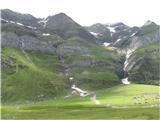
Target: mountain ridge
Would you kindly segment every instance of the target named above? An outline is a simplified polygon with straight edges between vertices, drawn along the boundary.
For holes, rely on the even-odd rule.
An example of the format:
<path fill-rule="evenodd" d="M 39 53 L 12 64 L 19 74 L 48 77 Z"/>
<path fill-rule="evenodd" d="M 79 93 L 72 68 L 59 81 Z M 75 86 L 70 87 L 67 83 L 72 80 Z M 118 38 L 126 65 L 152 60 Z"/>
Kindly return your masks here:
<path fill-rule="evenodd" d="M 64 13 L 57 14 L 46 18 L 36 18 L 26 15 L 11 12 L 7 10 L 7 15 L 3 10 L 1 18 L 2 30 L 1 37 L 2 43 L 2 102 L 25 101 L 39 101 L 59 96 L 64 94 L 69 91 L 72 85 L 76 85 L 91 90 L 96 90 L 106 88 L 120 84 L 131 83 L 135 83 L 159 85 L 158 81 L 159 77 L 156 71 L 158 70 L 157 64 L 159 64 L 159 50 L 157 45 L 160 40 L 159 30 L 160 26 L 150 21 L 142 27 L 130 27 L 121 22 L 109 25 L 104 25 L 99 23 L 89 27 L 84 27 L 75 22 L 75 21 Z M 30 88 L 31 95 L 26 89 Z M 124 79 L 130 82 L 123 82 Z M 30 74 L 27 77 L 26 73 Z M 20 93 L 24 90 L 23 94 Z"/>

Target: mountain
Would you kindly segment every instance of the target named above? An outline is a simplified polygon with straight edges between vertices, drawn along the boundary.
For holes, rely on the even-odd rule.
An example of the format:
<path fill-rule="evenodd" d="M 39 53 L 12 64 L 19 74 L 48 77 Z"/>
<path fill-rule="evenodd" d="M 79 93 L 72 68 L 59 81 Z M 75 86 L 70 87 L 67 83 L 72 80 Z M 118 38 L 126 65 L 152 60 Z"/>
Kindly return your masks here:
<path fill-rule="evenodd" d="M 8 19 L 1 18 L 2 26 L 2 91 L 2 102 L 11 102 L 15 101 L 19 102 L 28 101 L 39 101 L 55 97 L 60 96 L 70 90 L 71 85 L 75 84 L 90 89 L 96 89 L 108 87 L 120 84 L 121 81 L 119 80 L 123 73 L 121 69 L 121 58 L 118 52 L 111 50 L 107 50 L 102 46 L 94 42 L 88 36 L 92 36 L 91 34 L 64 14 L 60 12 L 60 14 L 53 16 L 49 16 L 45 26 L 40 22 L 37 23 L 40 25 L 33 29 L 33 26 L 29 27 L 24 24 L 17 24 L 17 22 L 13 22 Z M 66 32 L 72 32 L 72 28 L 75 33 L 71 35 Z M 74 79 L 73 81 L 69 81 L 72 76 Z M 62 34 L 57 31 L 64 30 Z"/>
<path fill-rule="evenodd" d="M 2 11 L 1 9 L 2 16 L 1 14 L 2 21 L 6 22 L 7 21 L 11 23 L 20 24 L 18 25 L 29 27 L 27 28 L 37 29 L 35 30 L 41 33 L 52 34 L 56 34 L 65 39 L 68 39 L 74 37 L 78 37 L 83 39 L 88 40 L 95 42 L 96 42 L 96 40 L 94 36 L 87 31 L 81 26 L 64 13 L 60 13 L 56 15 L 47 17 L 48 18 L 41 19 L 43 18 L 36 18 L 29 14 L 23 14 L 12 11 L 8 9 L 3 9 Z"/>
<path fill-rule="evenodd" d="M 118 40 L 115 44 L 114 42 L 114 46 L 122 48 L 128 47 L 132 49 L 141 47 L 145 45 L 149 44 L 153 42 L 159 41 L 160 37 L 159 31 L 160 27 L 160 26 L 154 23 L 155 22 L 150 22 L 150 23 L 149 25 L 147 21 L 142 27 L 138 28 L 139 27 L 134 27 L 129 30 L 130 31 L 132 31 L 130 35 L 129 33 L 129 36 L 125 36 L 125 38 L 123 39 Z"/>
<path fill-rule="evenodd" d="M 58 35 L 65 39 L 68 39 L 74 37 L 79 37 L 83 39 L 89 40 L 93 40 L 91 41 L 95 42 L 95 39 L 93 35 L 92 35 L 81 26 L 65 14 L 63 13 L 58 14 L 53 16 L 50 16 L 46 18 L 46 22 L 44 26 L 45 31 L 51 34 L 53 33 Z"/>
<path fill-rule="evenodd" d="M 129 31 L 130 27 L 126 25 L 125 24 L 120 22 L 121 23 L 109 24 L 104 24 L 98 23 L 91 26 L 85 27 L 85 28 L 99 40 L 99 42 L 103 43 L 106 42 L 111 43 L 115 42 L 118 38 L 123 37 L 128 34 L 129 34 Z"/>
<path fill-rule="evenodd" d="M 160 40 L 159 27 L 156 23 L 149 21 L 141 27 L 130 27 L 124 24 L 124 23 L 106 24 L 97 23 L 89 27 L 84 27 L 75 22 L 75 21 L 64 13 L 60 13 L 46 18 L 37 18 L 31 15 L 19 13 L 6 9 L 1 11 L 2 14 L 1 19 L 1 28 L 2 62 L 2 102 L 14 102 L 41 101 L 58 97 L 70 92 L 71 86 L 74 85 L 90 90 L 98 90 L 124 83 L 123 80 L 127 80 L 127 83 L 138 83 L 158 85 L 159 75 L 158 76 L 159 54 L 159 42 Z"/>
<path fill-rule="evenodd" d="M 160 26 L 153 22 L 149 21 L 147 21 L 143 26 L 139 28 L 136 27 L 130 28 L 135 30 L 133 33 L 124 39 L 119 39 L 117 42 L 113 44 L 114 46 L 119 48 L 125 50 L 126 56 L 126 60 L 124 64 L 125 68 L 124 71 L 126 72 L 128 80 L 134 82 L 138 83 L 155 84 L 159 84 L 158 80 L 160 79 L 159 74 L 159 60 L 160 62 L 159 55 L 160 52 L 159 51 L 160 31 Z"/>
<path fill-rule="evenodd" d="M 102 43 L 105 42 L 111 42 L 112 41 L 111 32 L 107 27 L 108 26 L 98 23 L 91 26 L 87 27 L 85 27 L 86 29 L 87 30 L 98 39 L 98 41 Z"/>
<path fill-rule="evenodd" d="M 24 14 L 18 13 L 8 9 L 2 9 L 1 12 L 1 17 L 3 20 L 7 20 L 13 23 L 16 23 L 14 22 L 18 23 L 23 24 L 27 26 L 37 27 L 35 26 L 37 26 L 37 22 L 40 20 L 37 18 L 36 18 L 33 16 L 29 14 Z"/>

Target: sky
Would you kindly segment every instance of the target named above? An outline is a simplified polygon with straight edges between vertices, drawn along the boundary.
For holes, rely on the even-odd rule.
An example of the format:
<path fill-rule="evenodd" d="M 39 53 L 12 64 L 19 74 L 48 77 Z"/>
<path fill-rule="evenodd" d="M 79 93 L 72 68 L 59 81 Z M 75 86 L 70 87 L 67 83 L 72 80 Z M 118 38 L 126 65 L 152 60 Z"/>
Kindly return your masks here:
<path fill-rule="evenodd" d="M 36 17 L 44 18 L 50 15 L 54 15 L 59 13 L 61 12 L 65 13 L 78 23 L 84 26 L 88 26 L 97 23 L 101 23 L 106 24 L 111 23 L 122 22 L 130 26 L 141 26 L 148 20 L 149 20 L 153 21 L 160 25 L 160 0 L 1 0 L 0 7 L 0 9 L 10 9 L 17 12 L 23 13 L 27 13 L 31 14 Z"/>

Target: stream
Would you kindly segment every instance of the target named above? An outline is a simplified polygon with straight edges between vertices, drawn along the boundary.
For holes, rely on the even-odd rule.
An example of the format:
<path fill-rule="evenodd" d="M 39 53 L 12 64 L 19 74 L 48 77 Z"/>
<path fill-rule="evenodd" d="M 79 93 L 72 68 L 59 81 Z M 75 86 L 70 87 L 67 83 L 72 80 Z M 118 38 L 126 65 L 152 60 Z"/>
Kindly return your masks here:
<path fill-rule="evenodd" d="M 126 74 L 127 72 L 127 67 L 129 64 L 129 59 L 131 55 L 132 55 L 135 50 L 136 49 L 127 49 L 125 59 L 124 65 L 123 69 Z M 130 81 L 128 81 L 128 77 L 124 77 L 126 78 L 121 79 L 121 82 L 124 84 L 130 84 Z"/>
<path fill-rule="evenodd" d="M 98 101 L 96 95 L 96 94 L 91 93 L 87 91 L 83 90 L 75 85 L 74 83 L 71 87 L 72 91 L 70 95 L 65 96 L 65 98 L 71 97 L 73 94 L 76 94 L 80 96 L 81 97 L 91 96 L 90 99 L 90 100 L 96 104 L 97 105 L 101 104 L 100 103 L 99 99 Z M 74 81 L 72 80 L 75 78 L 71 77 L 69 79 L 70 81 Z"/>

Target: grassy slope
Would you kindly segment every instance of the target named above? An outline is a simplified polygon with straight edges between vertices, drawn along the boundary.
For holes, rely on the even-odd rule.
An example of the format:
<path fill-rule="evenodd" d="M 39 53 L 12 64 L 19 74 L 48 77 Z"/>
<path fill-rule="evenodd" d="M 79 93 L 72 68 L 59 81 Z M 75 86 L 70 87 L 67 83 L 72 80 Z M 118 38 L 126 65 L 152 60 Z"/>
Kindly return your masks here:
<path fill-rule="evenodd" d="M 58 59 L 57 55 L 53 54 L 45 53 L 30 51 L 26 51 L 27 57 L 21 50 L 8 48 L 2 48 L 2 54 L 5 58 L 5 56 L 14 61 L 13 63 L 1 63 L 6 64 L 14 70 L 10 71 L 2 71 L 2 80 L 3 78 L 2 87 L 2 102 L 11 102 L 15 101 L 18 102 L 22 102 L 28 100 L 35 101 L 39 101 L 50 98 L 55 97 L 59 94 L 63 94 L 67 87 L 64 81 L 65 79 L 63 74 L 58 71 L 62 65 Z M 70 54 L 70 53 L 65 54 L 65 60 L 64 67 L 65 65 L 71 68 L 79 68 L 72 71 L 70 75 L 74 77 L 84 88 L 90 88 L 90 89 L 94 88 L 99 89 L 101 86 L 104 87 L 108 86 L 109 87 L 120 83 L 119 79 L 116 73 L 117 62 L 119 58 L 119 56 L 116 52 L 112 51 L 107 51 L 102 47 L 86 41 L 74 40 L 67 40 L 69 41 L 64 41 L 63 45 L 68 46 L 82 46 L 88 48 L 91 52 L 93 57 L 88 56 L 83 54 L 75 53 Z M 89 66 L 85 67 L 77 64 L 78 61 L 88 60 L 93 61 L 102 61 L 108 65 L 108 66 L 93 67 Z M 19 65 L 17 73 L 16 71 L 16 67 L 17 63 Z"/>
<path fill-rule="evenodd" d="M 13 32 L 19 36 L 28 35 L 34 37 L 39 37 L 43 40 L 51 40 L 55 41 L 55 46 L 61 44 L 65 46 L 69 46 L 76 47 L 76 46 L 89 49 L 92 55 L 87 57 L 87 54 L 79 54 L 80 50 L 78 52 L 70 53 L 66 53 L 64 58 L 66 63 L 62 65 L 56 55 L 52 54 L 36 52 L 27 52 L 28 55 L 30 59 L 30 61 L 21 50 L 16 49 L 6 48 L 2 49 L 2 55 L 6 56 L 10 59 L 14 58 L 13 59 L 13 63 L 6 62 L 2 63 L 13 69 L 6 71 L 2 71 L 2 80 L 3 78 L 2 87 L 2 102 L 11 102 L 15 101 L 18 102 L 22 102 L 28 100 L 35 101 L 39 101 L 57 96 L 61 92 L 65 90 L 67 85 L 64 82 L 65 79 L 63 74 L 59 73 L 57 69 L 60 69 L 64 67 L 75 68 L 79 68 L 73 70 L 70 76 L 74 76 L 74 78 L 86 88 L 99 88 L 107 86 L 109 87 L 120 83 L 119 78 L 116 73 L 117 63 L 119 57 L 116 52 L 106 50 L 100 46 L 84 40 L 74 39 L 64 41 L 56 36 L 49 36 L 45 37 L 37 35 L 35 32 L 22 26 L 20 26 L 13 24 L 8 23 L 2 25 L 2 32 Z M 94 61 L 100 61 L 105 62 L 108 66 L 100 67 L 91 67 L 79 66 L 78 63 L 82 61 L 87 61 L 85 60 Z M 18 63 L 18 72 L 16 72 L 16 66 Z M 56 41 L 60 39 L 60 42 Z M 38 97 L 42 95 L 44 97 Z"/>
<path fill-rule="evenodd" d="M 132 84 L 130 85 L 126 85 L 128 86 L 122 85 L 107 89 L 107 90 L 101 92 L 99 98 L 102 103 L 102 104 L 107 105 L 107 104 L 116 105 L 129 105 L 133 106 L 138 104 L 135 103 L 140 103 L 140 105 L 149 105 L 155 103 L 153 104 L 159 103 L 159 99 L 155 98 L 155 97 L 159 95 L 159 86 L 144 85 Z M 139 99 L 137 100 L 133 98 L 135 97 L 139 97 Z M 145 103 L 145 99 L 147 99 L 146 101 L 149 103 Z"/>
<path fill-rule="evenodd" d="M 115 68 L 119 68 L 118 64 L 117 64 L 120 59 L 120 57 L 116 51 L 107 50 L 104 48 L 102 46 L 91 43 L 88 42 L 83 40 L 78 40 L 72 39 L 67 41 L 63 44 L 66 46 L 72 47 L 81 46 L 88 49 L 91 52 L 83 54 L 78 51 L 74 51 L 73 53 L 69 53 L 65 55 L 65 62 L 69 67 L 74 69 L 74 70 L 70 72 L 70 76 L 72 76 L 83 86 L 93 88 L 97 88 L 104 87 L 108 85 L 108 87 L 112 85 L 112 86 L 120 83 L 120 79 L 116 72 L 117 72 L 117 69 Z M 98 65 L 100 66 L 88 65 L 90 66 L 79 65 L 82 61 L 86 61 L 95 62 L 99 61 L 104 63 L 107 65 Z"/>
<path fill-rule="evenodd" d="M 2 80 L 3 78 L 2 85 L 2 101 L 8 102 L 15 101 L 33 100 L 34 101 L 39 100 L 37 101 L 44 99 L 44 98 L 53 97 L 57 95 L 59 90 L 62 90 L 61 93 L 65 87 L 63 74 L 60 73 L 56 71 L 56 67 L 59 63 L 56 56 L 51 54 L 41 53 L 32 52 L 32 53 L 29 52 L 27 53 L 30 59 L 29 59 L 19 50 L 7 48 L 3 49 L 2 50 L 2 55 L 7 56 L 15 59 L 15 65 L 11 65 L 16 67 L 16 64 L 22 65 L 25 67 L 18 67 L 18 72 L 14 71 L 11 73 L 7 73 L 9 72 L 2 71 Z"/>
<path fill-rule="evenodd" d="M 35 101 L 39 101 L 50 98 L 55 97 L 59 94 L 63 94 L 67 87 L 64 81 L 65 79 L 63 74 L 57 71 L 61 68 L 62 65 L 55 54 L 43 53 L 31 51 L 26 51 L 27 57 L 21 50 L 8 48 L 2 48 L 2 55 L 6 56 L 6 57 L 14 59 L 14 64 L 9 63 L 5 63 L 14 69 L 12 72 L 2 71 L 2 79 L 4 79 L 2 83 L 2 102 L 11 102 L 15 101 L 18 102 L 22 102 L 28 100 Z M 117 65 L 116 60 L 120 57 L 112 51 L 107 51 L 103 48 L 94 44 L 83 41 L 69 40 L 65 42 L 64 41 L 64 45 L 69 46 L 82 46 L 86 47 L 91 51 L 94 58 L 90 58 L 90 56 L 84 56 L 84 54 L 72 53 L 71 55 L 69 52 L 65 58 L 65 64 L 71 68 L 75 67 L 79 69 L 73 71 L 70 75 L 74 76 L 75 79 L 85 88 L 96 88 L 104 87 L 108 86 L 109 87 L 120 83 L 118 76 L 116 74 L 116 69 Z M 76 62 L 87 59 L 99 61 L 102 61 L 110 65 L 108 67 L 92 67 L 78 66 Z M 16 73 L 16 65 L 19 64 L 18 71 Z"/>
<path fill-rule="evenodd" d="M 137 105 L 136 104 L 137 108 L 132 108 L 133 103 L 131 101 L 133 97 L 143 95 L 148 96 L 152 99 L 155 97 L 152 95 L 158 94 L 159 90 L 158 86 L 143 85 L 139 85 L 133 84 L 133 85 L 129 85 L 127 86 L 121 85 L 106 89 L 99 91 L 97 91 L 97 99 L 103 104 L 99 105 L 96 105 L 92 102 L 89 99 L 89 97 L 85 98 L 80 98 L 75 96 L 70 98 L 62 98 L 62 97 L 56 100 L 46 101 L 47 102 L 42 102 L 32 105 L 24 105 L 13 107 L 15 106 L 3 106 L 2 109 L 2 117 L 5 118 L 26 119 L 79 119 L 112 119 L 110 120 L 117 119 L 124 119 L 129 120 L 127 119 L 137 120 L 141 119 L 146 120 L 158 120 L 159 116 L 158 115 L 158 108 L 155 107 L 151 108 L 142 108 L 141 106 L 151 105 L 159 103 L 159 100 L 151 100 L 149 104 Z M 128 108 L 114 109 L 110 107 L 106 107 L 107 104 L 113 105 L 124 106 L 131 106 L 131 108 Z"/>

